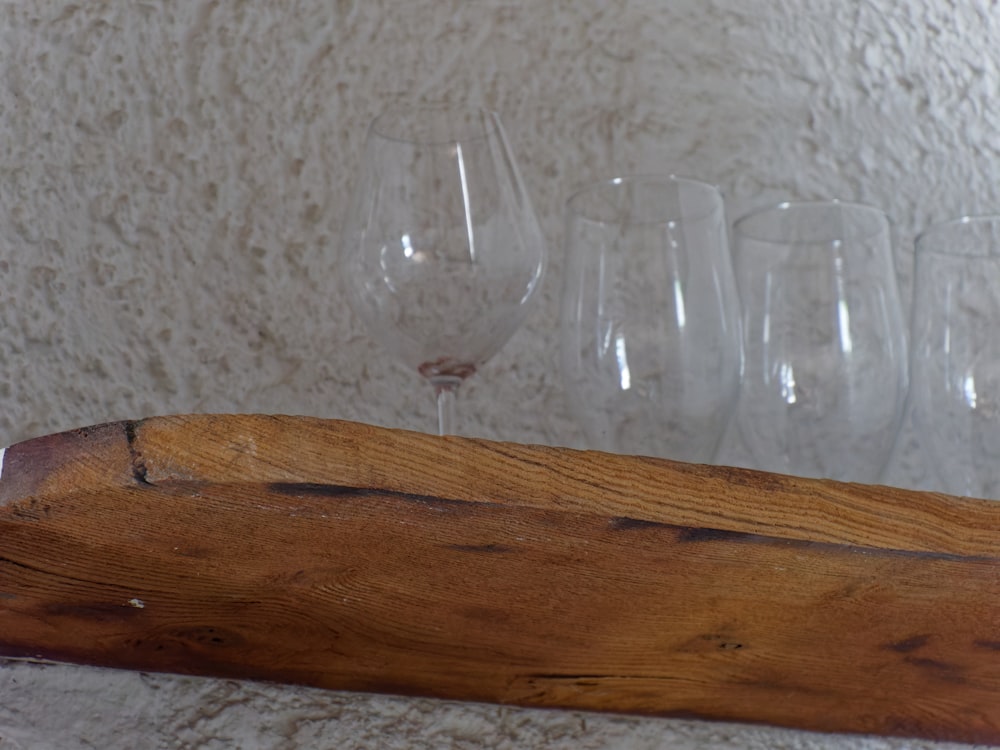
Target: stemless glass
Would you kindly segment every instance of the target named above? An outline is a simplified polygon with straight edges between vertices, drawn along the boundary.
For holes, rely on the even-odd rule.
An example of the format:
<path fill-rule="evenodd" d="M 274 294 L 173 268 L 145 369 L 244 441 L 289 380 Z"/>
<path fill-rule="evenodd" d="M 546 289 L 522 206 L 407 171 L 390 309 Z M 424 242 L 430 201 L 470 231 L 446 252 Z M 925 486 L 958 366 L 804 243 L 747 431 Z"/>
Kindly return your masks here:
<path fill-rule="evenodd" d="M 736 273 L 743 311 L 745 369 L 737 412 L 738 429 L 759 470 L 870 483 L 878 480 L 890 454 L 901 419 L 908 383 L 905 327 L 892 262 L 889 220 L 883 212 L 868 206 L 833 201 L 783 204 L 750 214 L 734 224 Z"/>
<path fill-rule="evenodd" d="M 484 109 L 424 107 L 398 109 L 381 114 L 369 128 L 364 156 L 363 178 L 345 225 L 345 284 L 349 301 L 373 337 L 430 382 L 438 395 L 439 434 L 453 433 L 454 396 L 459 384 L 497 352 L 522 323 L 545 268 L 545 244 L 498 116 Z"/>
<path fill-rule="evenodd" d="M 613 452 L 652 455 L 693 462 L 705 462 L 713 459 L 738 392 L 741 359 L 737 294 L 729 254 L 723 198 L 716 188 L 699 182 L 671 177 L 650 176 L 615 179 L 585 188 L 568 199 L 566 215 L 566 257 L 560 328 L 561 368 L 570 407 L 592 447 Z"/>
<path fill-rule="evenodd" d="M 912 317 L 912 374 L 911 410 L 923 447 L 928 448 L 941 491 L 983 498 L 1000 499 L 1000 311 L 1000 216 L 968 217 L 934 225 L 916 239 L 915 280 Z"/>

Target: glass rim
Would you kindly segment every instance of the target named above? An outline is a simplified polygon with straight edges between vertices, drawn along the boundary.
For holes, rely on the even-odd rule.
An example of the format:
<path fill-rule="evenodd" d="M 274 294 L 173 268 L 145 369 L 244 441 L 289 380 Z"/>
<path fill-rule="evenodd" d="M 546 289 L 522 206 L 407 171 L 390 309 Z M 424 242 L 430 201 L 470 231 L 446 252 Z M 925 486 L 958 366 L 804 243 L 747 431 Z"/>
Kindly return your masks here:
<path fill-rule="evenodd" d="M 486 139 L 502 129 L 499 113 L 487 107 L 443 102 L 441 103 L 421 103 L 410 105 L 403 103 L 397 103 L 385 108 L 374 117 L 369 125 L 368 134 L 384 140 L 402 144 L 429 146 L 445 146 L 460 142 L 466 142 Z M 467 117 L 478 116 L 481 122 L 490 123 L 477 128 L 472 127 L 467 124 L 455 127 L 454 133 L 448 136 L 421 136 L 416 132 L 386 127 L 387 122 L 421 115 L 428 116 L 439 116 L 448 114 Z"/>
<path fill-rule="evenodd" d="M 565 201 L 566 214 L 597 224 L 609 224 L 614 222 L 606 219 L 596 218 L 589 212 L 580 211 L 576 206 L 583 197 L 596 194 L 608 188 L 616 189 L 629 185 L 684 186 L 698 190 L 714 199 L 714 204 L 705 210 L 696 212 L 689 216 L 682 216 L 678 211 L 676 216 L 666 215 L 660 218 L 627 222 L 633 225 L 654 225 L 680 221 L 696 221 L 724 211 L 724 197 L 720 188 L 712 183 L 671 173 L 640 173 L 636 174 L 625 174 L 590 182 L 578 187 Z"/>
<path fill-rule="evenodd" d="M 767 215 L 775 215 L 782 211 L 791 210 L 803 210 L 821 208 L 836 208 L 876 218 L 884 225 L 884 233 L 890 237 L 893 223 L 886 211 L 874 205 L 862 202 L 837 199 L 788 200 L 763 206 L 752 210 L 737 219 L 733 224 L 733 233 L 735 241 L 742 238 L 769 245 L 787 245 L 824 246 L 839 241 L 843 241 L 843 237 L 830 237 L 821 239 L 791 238 L 783 238 L 764 232 L 748 231 L 747 226 L 753 221 Z M 883 233 L 882 228 L 877 230 L 860 234 L 858 239 L 868 239 Z"/>
<path fill-rule="evenodd" d="M 988 213 L 984 214 L 968 214 L 937 222 L 931 223 L 914 238 L 914 252 L 918 255 L 934 255 L 943 257 L 964 258 L 974 259 L 978 258 L 995 260 L 1000 259 L 1000 252 L 993 252 L 983 253 L 979 252 L 957 251 L 953 249 L 944 250 L 929 246 L 929 241 L 933 236 L 956 227 L 970 226 L 983 226 L 995 223 L 1000 230 L 1000 213 Z"/>

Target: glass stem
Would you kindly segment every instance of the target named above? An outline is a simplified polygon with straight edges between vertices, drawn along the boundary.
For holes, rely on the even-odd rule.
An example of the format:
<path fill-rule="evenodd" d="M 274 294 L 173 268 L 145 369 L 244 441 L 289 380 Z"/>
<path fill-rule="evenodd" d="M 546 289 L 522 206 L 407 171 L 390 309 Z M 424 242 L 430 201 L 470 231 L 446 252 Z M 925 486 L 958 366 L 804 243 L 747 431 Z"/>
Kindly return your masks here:
<path fill-rule="evenodd" d="M 457 378 L 441 378 L 431 380 L 436 392 L 438 417 L 438 435 L 443 435 L 455 434 L 455 398 L 461 380 Z"/>

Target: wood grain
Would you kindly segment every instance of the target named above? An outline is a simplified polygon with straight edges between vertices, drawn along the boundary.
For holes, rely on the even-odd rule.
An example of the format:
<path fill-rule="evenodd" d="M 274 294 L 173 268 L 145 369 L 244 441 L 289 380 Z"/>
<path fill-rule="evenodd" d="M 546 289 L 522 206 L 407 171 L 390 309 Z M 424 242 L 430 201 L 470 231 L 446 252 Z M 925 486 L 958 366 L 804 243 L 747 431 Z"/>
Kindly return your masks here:
<path fill-rule="evenodd" d="M 587 452 L 422 435 L 344 422 L 268 416 L 178 416 L 106 425 L 30 441 L 8 449 L 0 482 L 0 653 L 113 667 L 278 681 L 326 687 L 542 706 L 737 720 L 819 730 L 1000 743 L 1000 503 Z"/>

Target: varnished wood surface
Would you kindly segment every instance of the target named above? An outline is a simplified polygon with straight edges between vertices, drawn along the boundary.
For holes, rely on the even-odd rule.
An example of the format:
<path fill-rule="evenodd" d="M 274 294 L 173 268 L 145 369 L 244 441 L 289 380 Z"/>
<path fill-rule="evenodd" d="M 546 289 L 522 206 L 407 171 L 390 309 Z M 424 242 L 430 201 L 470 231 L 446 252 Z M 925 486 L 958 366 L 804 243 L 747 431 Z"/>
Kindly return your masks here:
<path fill-rule="evenodd" d="M 726 719 L 812 729 L 1000 743 L 1000 503 L 611 455 L 423 435 L 342 422 L 267 416 L 189 416 L 110 424 L 22 443 L 7 450 L 0 482 L 0 653 L 123 668 L 247 678 L 341 688 L 542 706 Z"/>

